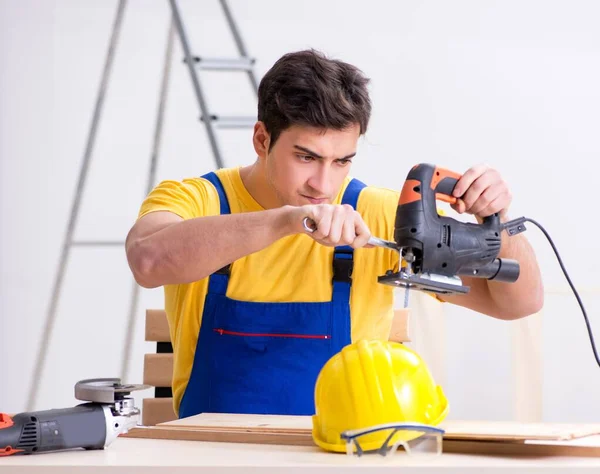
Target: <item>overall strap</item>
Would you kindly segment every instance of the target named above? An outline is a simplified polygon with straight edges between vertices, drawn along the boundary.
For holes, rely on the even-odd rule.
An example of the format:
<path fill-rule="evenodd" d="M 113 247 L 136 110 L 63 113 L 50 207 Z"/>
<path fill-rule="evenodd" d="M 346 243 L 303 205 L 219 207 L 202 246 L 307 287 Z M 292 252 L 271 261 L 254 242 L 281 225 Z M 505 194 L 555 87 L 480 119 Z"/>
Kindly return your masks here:
<path fill-rule="evenodd" d="M 352 282 L 353 260 L 353 248 L 349 246 L 339 246 L 334 249 L 333 268 L 333 298 L 340 297 L 345 297 L 349 302 L 350 290 L 350 286 Z M 356 210 L 357 203 L 360 193 L 367 185 L 357 179 L 353 179 L 346 188 L 342 200 L 341 204 L 349 204 Z"/>
<path fill-rule="evenodd" d="M 214 171 L 201 176 L 201 178 L 208 180 L 216 189 L 219 196 L 220 208 L 220 215 L 230 214 L 230 209 L 227 197 L 224 189 L 220 180 Z"/>
<path fill-rule="evenodd" d="M 208 292 L 225 295 L 227 288 L 230 270 L 230 265 L 228 265 L 209 276 L 209 283 Z M 230 214 L 230 208 L 227 196 L 220 180 L 215 172 L 210 172 L 200 177 L 209 181 L 215 187 L 219 197 L 220 209 L 220 214 L 223 215 Z"/>

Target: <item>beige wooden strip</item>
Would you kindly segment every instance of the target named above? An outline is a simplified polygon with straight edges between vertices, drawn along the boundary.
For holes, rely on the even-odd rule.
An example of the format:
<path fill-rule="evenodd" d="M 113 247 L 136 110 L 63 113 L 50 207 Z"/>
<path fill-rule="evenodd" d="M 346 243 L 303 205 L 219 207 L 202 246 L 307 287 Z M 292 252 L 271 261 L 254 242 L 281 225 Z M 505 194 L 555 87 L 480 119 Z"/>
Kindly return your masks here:
<path fill-rule="evenodd" d="M 402 343 L 411 341 L 409 333 L 409 322 L 410 308 L 403 308 L 401 309 L 395 309 L 391 327 L 389 339 L 390 341 Z"/>
<path fill-rule="evenodd" d="M 408 346 L 416 351 L 423 359 L 427 365 L 437 385 L 443 387 L 447 386 L 446 338 L 447 338 L 446 321 L 444 308 L 447 303 L 442 303 L 430 295 L 424 292 L 414 290 L 410 292 L 409 305 L 410 311 L 409 316 L 410 320 L 411 340 Z M 404 291 L 400 290 L 398 294 L 403 300 Z"/>
<path fill-rule="evenodd" d="M 152 426 L 177 419 L 176 415 L 173 408 L 173 398 L 143 398 L 142 417 L 142 424 L 145 426 Z"/>
<path fill-rule="evenodd" d="M 310 432 L 312 425 L 312 418 L 308 416 L 286 415 L 242 414 L 216 413 L 203 413 L 201 414 L 179 419 L 163 424 L 170 427 L 181 426 L 196 428 L 209 428 L 229 430 L 269 430 L 298 431 Z"/>
<path fill-rule="evenodd" d="M 528 440 L 565 441 L 600 434 L 600 423 L 541 423 L 506 421 L 447 420 L 439 426 L 445 429 L 444 439 L 452 439 L 502 441 L 523 441 Z"/>
<path fill-rule="evenodd" d="M 543 385 L 542 376 L 543 372 L 542 349 L 542 312 L 511 322 L 512 360 L 512 370 L 514 383 L 513 388 L 513 397 L 514 419 L 520 422 L 540 422 L 543 418 Z"/>
<path fill-rule="evenodd" d="M 175 429 L 170 427 L 156 426 L 148 427 L 136 427 L 120 437 L 155 439 L 182 440 L 218 442 L 241 443 L 276 445 L 315 446 L 312 436 L 310 432 L 301 433 L 261 432 L 227 431 L 213 431 L 186 429 Z"/>
<path fill-rule="evenodd" d="M 160 353 L 158 354 L 145 354 L 144 359 L 144 364 L 143 383 L 156 387 L 170 387 L 172 382 L 173 370 L 173 353 Z"/>
<path fill-rule="evenodd" d="M 520 442 L 486 441 L 448 440 L 444 439 L 443 444 L 443 451 L 447 453 L 480 454 L 486 455 L 519 456 L 563 456 L 586 457 L 600 457 L 600 436 L 595 438 L 595 444 L 584 445 L 583 443 L 571 442 L 562 442 L 565 444 L 547 444 L 541 441 L 528 443 Z"/>
<path fill-rule="evenodd" d="M 145 341 L 170 342 L 170 335 L 167 317 L 165 310 L 153 309 L 146 310 L 145 335 Z"/>

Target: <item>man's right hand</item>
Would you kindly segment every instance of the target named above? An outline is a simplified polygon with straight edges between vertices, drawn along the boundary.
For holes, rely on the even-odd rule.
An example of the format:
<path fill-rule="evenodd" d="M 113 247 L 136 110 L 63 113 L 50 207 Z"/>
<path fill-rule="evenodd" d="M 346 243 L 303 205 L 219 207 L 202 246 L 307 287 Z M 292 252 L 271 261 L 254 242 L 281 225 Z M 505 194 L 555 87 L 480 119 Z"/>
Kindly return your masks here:
<path fill-rule="evenodd" d="M 349 205 L 317 204 L 319 205 L 307 205 L 296 208 L 292 213 L 294 220 L 294 227 L 311 236 L 315 241 L 327 246 L 339 246 L 348 245 L 354 248 L 359 248 L 363 247 L 367 244 L 371 234 L 369 229 L 363 220 L 360 214 Z M 313 221 L 317 228 L 312 232 L 307 231 L 303 225 L 303 220 L 307 217 Z"/>

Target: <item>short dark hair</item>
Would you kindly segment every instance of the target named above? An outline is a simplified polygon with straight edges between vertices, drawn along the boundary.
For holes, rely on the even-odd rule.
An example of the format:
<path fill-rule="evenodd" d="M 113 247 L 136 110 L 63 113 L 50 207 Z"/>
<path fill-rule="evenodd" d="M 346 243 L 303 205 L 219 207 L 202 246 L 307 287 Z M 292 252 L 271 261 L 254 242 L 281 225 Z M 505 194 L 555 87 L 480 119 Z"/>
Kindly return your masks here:
<path fill-rule="evenodd" d="M 262 78 L 258 91 L 258 120 L 263 122 L 271 136 L 270 149 L 283 131 L 293 125 L 301 125 L 342 130 L 354 124 L 359 124 L 361 136 L 366 132 L 371 113 L 371 103 L 367 88 L 369 80 L 357 67 L 339 60 L 329 59 L 321 52 L 311 49 L 284 54 Z"/>

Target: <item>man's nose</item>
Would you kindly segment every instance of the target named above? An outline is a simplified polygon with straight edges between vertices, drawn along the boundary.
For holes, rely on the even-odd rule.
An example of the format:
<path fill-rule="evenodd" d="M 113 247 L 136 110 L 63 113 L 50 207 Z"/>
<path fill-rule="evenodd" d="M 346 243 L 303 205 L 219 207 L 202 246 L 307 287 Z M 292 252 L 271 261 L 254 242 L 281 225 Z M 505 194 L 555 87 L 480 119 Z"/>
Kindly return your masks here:
<path fill-rule="evenodd" d="M 329 169 L 327 166 L 321 165 L 315 173 L 311 177 L 308 182 L 309 186 L 317 192 L 319 197 L 326 197 L 330 195 L 330 187 L 331 189 L 330 179 L 331 177 Z"/>

